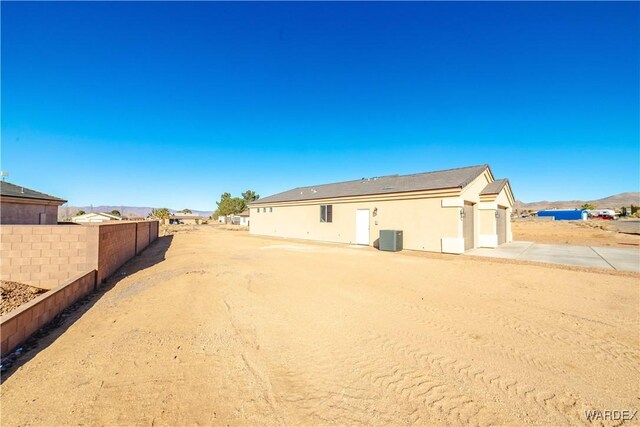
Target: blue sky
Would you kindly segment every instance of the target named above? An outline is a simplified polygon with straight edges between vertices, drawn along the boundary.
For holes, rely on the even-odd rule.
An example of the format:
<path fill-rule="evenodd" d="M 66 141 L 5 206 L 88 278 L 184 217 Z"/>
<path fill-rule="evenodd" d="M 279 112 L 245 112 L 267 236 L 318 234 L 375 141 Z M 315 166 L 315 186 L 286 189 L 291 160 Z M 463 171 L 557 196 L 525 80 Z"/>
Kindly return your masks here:
<path fill-rule="evenodd" d="M 106 204 L 212 210 L 221 192 L 237 194 L 250 188 L 265 196 L 294 187 L 396 173 L 410 173 L 489 163 L 497 177 L 509 177 L 518 200 L 594 199 L 621 192 L 639 190 L 640 162 L 640 6 L 638 2 L 498 3 L 186 3 L 2 2 L 2 169 L 10 171 L 10 181 L 63 197 L 75 205 Z"/>

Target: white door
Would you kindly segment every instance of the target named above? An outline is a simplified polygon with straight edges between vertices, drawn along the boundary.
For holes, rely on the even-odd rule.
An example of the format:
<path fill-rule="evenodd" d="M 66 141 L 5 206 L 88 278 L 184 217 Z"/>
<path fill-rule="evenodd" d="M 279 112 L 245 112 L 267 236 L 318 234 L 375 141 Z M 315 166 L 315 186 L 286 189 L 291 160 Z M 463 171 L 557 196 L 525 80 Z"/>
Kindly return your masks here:
<path fill-rule="evenodd" d="M 358 209 L 356 212 L 356 239 L 354 243 L 364 245 L 369 245 L 370 241 L 369 236 L 369 222 L 370 218 L 369 213 L 369 209 Z"/>

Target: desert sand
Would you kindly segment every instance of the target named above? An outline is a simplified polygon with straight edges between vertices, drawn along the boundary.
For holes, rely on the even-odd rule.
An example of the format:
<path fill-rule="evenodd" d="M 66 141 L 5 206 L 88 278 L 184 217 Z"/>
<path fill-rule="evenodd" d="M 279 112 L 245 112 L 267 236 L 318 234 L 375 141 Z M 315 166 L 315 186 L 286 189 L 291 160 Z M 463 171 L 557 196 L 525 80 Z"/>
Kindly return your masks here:
<path fill-rule="evenodd" d="M 548 244 L 560 244 L 594 246 L 606 246 L 626 248 L 640 248 L 640 235 L 616 232 L 619 221 L 596 220 L 582 221 L 550 221 L 528 219 L 512 221 L 513 240 L 526 241 Z"/>
<path fill-rule="evenodd" d="M 5 376 L 1 392 L 3 426 L 26 425 L 402 425 L 408 424 L 487 425 L 585 425 L 584 409 L 638 409 L 640 376 L 639 341 L 639 277 L 567 270 L 560 268 L 481 261 L 453 255 L 433 257 L 380 252 L 370 248 L 278 240 L 250 236 L 246 231 L 228 231 L 205 225 L 198 230 L 164 237 L 123 268 L 120 275 L 30 352 Z"/>

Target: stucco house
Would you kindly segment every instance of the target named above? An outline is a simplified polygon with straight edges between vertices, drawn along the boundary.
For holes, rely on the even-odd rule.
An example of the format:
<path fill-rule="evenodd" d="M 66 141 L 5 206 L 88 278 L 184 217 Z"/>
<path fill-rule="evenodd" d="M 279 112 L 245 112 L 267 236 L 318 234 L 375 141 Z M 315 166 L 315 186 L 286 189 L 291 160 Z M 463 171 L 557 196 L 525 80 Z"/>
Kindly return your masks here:
<path fill-rule="evenodd" d="M 239 225 L 245 226 L 249 226 L 250 222 L 250 209 L 246 209 L 238 215 L 239 219 Z"/>
<path fill-rule="evenodd" d="M 7 224 L 25 225 L 30 224 L 35 225 L 44 224 L 53 225 L 57 224 L 59 206 L 67 202 L 66 200 L 4 181 L 0 181 L 0 224 Z"/>
<path fill-rule="evenodd" d="M 92 212 L 72 217 L 72 221 L 76 223 L 101 223 L 113 221 L 118 221 L 123 219 L 118 216 L 112 214 L 101 212 Z"/>
<path fill-rule="evenodd" d="M 254 201 L 250 205 L 251 216 L 250 233 L 258 235 L 377 246 L 380 230 L 402 230 L 405 249 L 459 254 L 476 247 L 493 247 L 512 240 L 510 219 L 514 198 L 508 179 L 495 179 L 489 165 L 475 166 L 408 175 L 382 176 L 351 181 L 296 188 Z"/>

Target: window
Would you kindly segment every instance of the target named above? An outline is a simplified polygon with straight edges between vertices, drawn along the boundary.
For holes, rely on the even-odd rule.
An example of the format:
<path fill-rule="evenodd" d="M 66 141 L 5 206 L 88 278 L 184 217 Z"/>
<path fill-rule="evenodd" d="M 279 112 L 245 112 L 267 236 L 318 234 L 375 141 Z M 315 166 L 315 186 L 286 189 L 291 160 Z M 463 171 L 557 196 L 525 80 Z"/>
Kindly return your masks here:
<path fill-rule="evenodd" d="M 332 221 L 332 205 L 321 205 L 320 208 L 320 222 L 324 222 L 331 223 Z"/>
<path fill-rule="evenodd" d="M 273 213 L 273 209 L 271 206 L 269 209 L 270 214 L 272 211 Z"/>

